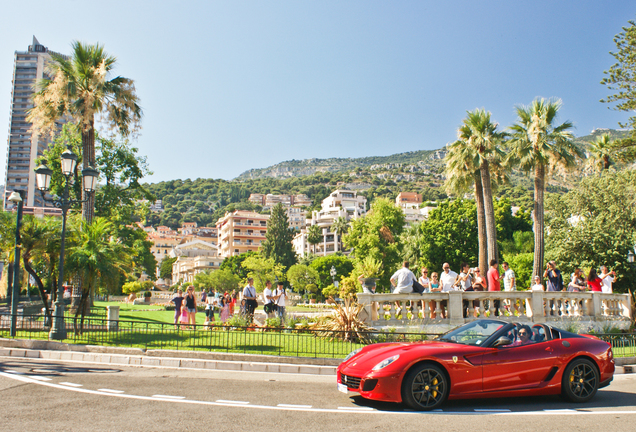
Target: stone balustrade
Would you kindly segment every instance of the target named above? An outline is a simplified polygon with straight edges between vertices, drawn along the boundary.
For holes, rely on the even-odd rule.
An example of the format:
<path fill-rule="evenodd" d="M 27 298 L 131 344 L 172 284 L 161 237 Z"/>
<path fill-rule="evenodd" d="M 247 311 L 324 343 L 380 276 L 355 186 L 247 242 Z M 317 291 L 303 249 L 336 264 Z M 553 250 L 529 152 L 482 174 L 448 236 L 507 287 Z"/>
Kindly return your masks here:
<path fill-rule="evenodd" d="M 630 294 L 587 292 L 502 291 L 498 292 L 473 292 L 451 291 L 438 293 L 382 294 L 357 293 L 358 302 L 365 307 L 360 313 L 360 318 L 368 324 L 376 327 L 385 326 L 444 324 L 454 327 L 479 318 L 494 317 L 509 321 L 535 323 L 556 322 L 620 322 L 627 324 L 632 322 L 632 306 Z M 478 318 L 473 317 L 477 308 Z"/>

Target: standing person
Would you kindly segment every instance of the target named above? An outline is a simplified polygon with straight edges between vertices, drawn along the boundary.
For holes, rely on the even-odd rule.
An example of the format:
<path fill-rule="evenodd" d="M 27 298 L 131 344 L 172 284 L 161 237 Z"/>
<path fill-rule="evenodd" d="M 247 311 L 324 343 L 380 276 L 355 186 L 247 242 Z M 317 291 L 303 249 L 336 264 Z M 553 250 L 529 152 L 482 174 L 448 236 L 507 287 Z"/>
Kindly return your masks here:
<path fill-rule="evenodd" d="M 459 284 L 459 288 L 464 291 L 473 291 L 472 282 L 472 278 L 470 270 L 470 266 L 466 263 L 462 263 L 460 268 L 461 268 L 460 274 L 458 275 L 457 282 Z M 469 300 L 463 300 L 463 317 L 467 318 L 468 314 L 469 304 Z"/>
<path fill-rule="evenodd" d="M 424 288 L 424 293 L 428 293 L 431 292 L 430 288 L 430 280 L 428 276 L 428 270 L 426 267 L 422 267 L 421 271 L 421 275 L 418 281 L 420 285 Z M 422 314 L 423 318 L 426 318 L 426 305 L 429 304 L 429 310 L 433 309 L 432 308 L 432 304 L 429 302 L 421 301 Z"/>
<path fill-rule="evenodd" d="M 541 283 L 541 280 L 539 276 L 538 275 L 534 277 L 533 284 L 531 288 L 531 291 L 545 291 L 544 287 Z"/>
<path fill-rule="evenodd" d="M 391 284 L 395 287 L 393 292 L 394 294 L 403 293 L 409 293 L 413 292 L 413 282 L 417 280 L 414 275 L 410 270 L 408 261 L 403 261 L 403 267 L 397 271 L 391 276 L 390 280 Z"/>
<path fill-rule="evenodd" d="M 196 324 L 196 298 L 194 292 L 194 288 L 191 284 L 187 289 L 185 298 L 184 299 L 187 311 L 188 317 L 188 323 L 193 326 L 197 325 Z"/>
<path fill-rule="evenodd" d="M 602 280 L 598 276 L 596 271 L 593 267 L 588 274 L 587 279 L 586 281 L 592 292 L 602 292 Z"/>
<path fill-rule="evenodd" d="M 285 308 L 286 304 L 285 302 L 287 295 L 283 283 L 279 281 L 276 288 L 275 293 L 277 300 L 276 302 L 278 307 L 278 315 L 281 321 L 281 325 L 283 325 L 285 321 L 286 317 L 286 312 Z"/>
<path fill-rule="evenodd" d="M 450 269 L 449 263 L 443 263 L 443 271 L 440 277 L 440 284 L 442 288 L 442 292 L 448 292 L 455 289 L 455 285 L 457 280 L 458 274 Z M 448 300 L 443 300 L 441 303 L 442 314 L 442 318 L 447 317 L 447 313 L 444 312 L 448 304 Z"/>
<path fill-rule="evenodd" d="M 245 311 L 248 316 L 250 321 L 253 322 L 254 313 L 258 305 L 257 301 L 256 290 L 253 284 L 253 278 L 248 278 L 248 282 L 243 291 L 243 299 L 246 300 Z"/>
<path fill-rule="evenodd" d="M 509 266 L 508 262 L 503 261 L 502 266 L 504 272 L 503 276 L 504 284 L 504 291 L 509 292 L 516 291 L 516 277 L 514 272 Z M 514 306 L 515 312 L 518 312 L 517 302 L 516 299 L 505 299 L 505 305 L 511 313 L 512 311 L 510 308 L 511 304 Z"/>
<path fill-rule="evenodd" d="M 229 303 L 230 301 L 229 296 L 226 292 L 225 294 L 222 298 L 221 296 L 220 311 L 220 320 L 223 324 L 229 317 Z"/>
<path fill-rule="evenodd" d="M 602 288 L 602 293 L 613 293 L 612 285 L 615 280 L 616 275 L 615 271 L 609 272 L 607 267 L 603 265 L 601 268 L 601 273 L 600 277 L 603 283 Z"/>
<path fill-rule="evenodd" d="M 496 259 L 492 259 L 490 262 L 490 267 L 487 274 L 488 290 L 490 292 L 497 292 L 501 291 L 500 283 L 499 280 L 498 263 Z M 499 298 L 493 301 L 495 316 L 499 316 L 500 314 L 499 310 L 501 305 Z"/>
<path fill-rule="evenodd" d="M 204 287 L 201 292 L 201 298 L 200 296 L 201 303 L 206 303 L 207 295 L 206 289 Z"/>
<path fill-rule="evenodd" d="M 181 309 L 183 302 L 183 291 L 180 289 L 178 289 L 174 297 L 170 300 L 175 306 L 175 313 L 174 320 L 175 328 L 178 328 L 178 324 L 181 313 Z"/>
<path fill-rule="evenodd" d="M 442 288 L 440 285 L 437 272 L 431 272 L 430 289 L 431 292 L 441 292 Z M 431 300 L 430 305 L 430 318 L 435 320 L 436 316 L 436 302 Z M 443 319 L 444 317 L 444 310 L 442 309 L 440 314 Z"/>
<path fill-rule="evenodd" d="M 215 307 L 215 292 L 212 288 L 206 297 L 206 310 L 208 322 L 210 324 L 215 321 L 215 315 L 214 317 Z"/>
<path fill-rule="evenodd" d="M 237 303 L 238 298 L 238 294 L 236 289 L 233 289 L 231 294 L 230 311 L 230 316 L 233 316 L 235 312 L 235 308 Z"/>
<path fill-rule="evenodd" d="M 562 291 L 563 287 L 563 281 L 561 273 L 556 267 L 555 261 L 550 261 L 546 266 L 543 277 L 547 279 L 546 287 L 546 291 L 553 292 Z M 550 300 L 550 314 L 554 315 L 553 309 L 554 307 L 554 300 Z M 560 316 L 561 302 L 560 299 L 557 303 L 558 313 Z"/>
<path fill-rule="evenodd" d="M 472 284 L 473 291 L 480 292 L 485 291 L 485 285 L 484 278 L 481 276 L 479 267 L 475 267 L 472 271 L 473 275 L 473 286 Z M 480 300 L 473 300 L 474 316 L 475 318 L 479 316 L 480 312 Z"/>
<path fill-rule="evenodd" d="M 268 279 L 266 282 L 266 286 L 263 292 L 264 310 L 267 314 L 267 318 L 273 318 L 277 308 L 275 301 L 278 299 L 274 295 L 271 289 L 272 285 Z"/>
<path fill-rule="evenodd" d="M 576 268 L 574 272 L 573 272 L 571 276 L 571 280 L 568 285 L 567 292 L 579 292 L 587 290 L 586 284 L 582 274 L 582 270 L 580 268 Z"/>

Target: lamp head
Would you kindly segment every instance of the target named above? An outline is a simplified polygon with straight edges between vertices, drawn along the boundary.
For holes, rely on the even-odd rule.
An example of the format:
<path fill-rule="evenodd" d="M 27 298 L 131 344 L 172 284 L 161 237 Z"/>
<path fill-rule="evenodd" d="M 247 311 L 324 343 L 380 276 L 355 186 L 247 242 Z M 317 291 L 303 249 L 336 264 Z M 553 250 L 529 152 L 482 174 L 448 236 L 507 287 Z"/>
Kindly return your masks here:
<path fill-rule="evenodd" d="M 89 167 L 82 170 L 83 180 L 83 187 L 86 192 L 91 192 L 95 191 L 99 175 L 99 171 L 94 168 L 89 166 Z"/>
<path fill-rule="evenodd" d="M 18 192 L 14 191 L 13 191 L 8 198 L 8 200 L 12 202 L 16 205 L 18 205 L 21 201 L 22 203 L 22 198 L 20 194 Z"/>
<path fill-rule="evenodd" d="M 52 172 L 53 171 L 44 165 L 40 165 L 36 170 L 35 168 L 37 186 L 40 191 L 44 192 L 49 191 Z"/>
<path fill-rule="evenodd" d="M 628 262 L 630 263 L 634 263 L 634 260 L 635 256 L 633 252 L 633 251 L 630 250 L 627 255 Z"/>
<path fill-rule="evenodd" d="M 62 172 L 65 176 L 69 176 L 74 172 L 76 165 L 78 157 L 68 147 L 61 155 L 61 166 Z"/>

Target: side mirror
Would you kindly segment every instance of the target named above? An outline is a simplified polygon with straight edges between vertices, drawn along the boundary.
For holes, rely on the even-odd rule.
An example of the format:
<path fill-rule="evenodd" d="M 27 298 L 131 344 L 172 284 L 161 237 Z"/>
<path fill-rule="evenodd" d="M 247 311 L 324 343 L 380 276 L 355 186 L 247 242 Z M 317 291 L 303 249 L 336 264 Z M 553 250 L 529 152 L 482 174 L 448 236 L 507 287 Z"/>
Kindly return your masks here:
<path fill-rule="evenodd" d="M 510 345 L 512 344 L 512 341 L 508 338 L 504 336 L 501 336 L 493 345 L 493 347 L 496 347 Z"/>

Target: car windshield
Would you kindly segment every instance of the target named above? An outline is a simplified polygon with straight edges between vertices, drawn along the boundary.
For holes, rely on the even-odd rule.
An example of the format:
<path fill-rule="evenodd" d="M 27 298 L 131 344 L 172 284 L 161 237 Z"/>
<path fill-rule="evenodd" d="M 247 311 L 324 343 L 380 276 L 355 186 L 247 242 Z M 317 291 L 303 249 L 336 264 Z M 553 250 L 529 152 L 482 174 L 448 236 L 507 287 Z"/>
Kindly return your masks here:
<path fill-rule="evenodd" d="M 487 339 L 498 330 L 502 328 L 504 324 L 499 321 L 481 320 L 477 320 L 459 327 L 438 337 L 438 340 L 470 345 L 480 346 Z"/>

